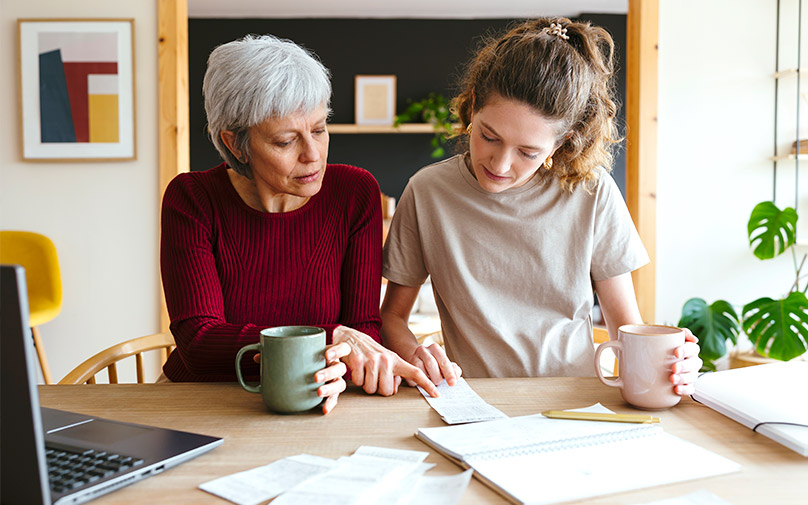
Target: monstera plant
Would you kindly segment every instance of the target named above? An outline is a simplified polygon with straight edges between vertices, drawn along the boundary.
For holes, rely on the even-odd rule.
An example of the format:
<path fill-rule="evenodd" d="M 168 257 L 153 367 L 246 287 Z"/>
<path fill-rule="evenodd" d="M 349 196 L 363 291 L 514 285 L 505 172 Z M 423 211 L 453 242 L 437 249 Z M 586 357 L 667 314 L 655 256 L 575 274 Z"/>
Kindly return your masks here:
<path fill-rule="evenodd" d="M 742 328 L 760 355 L 779 360 L 789 360 L 802 354 L 808 350 L 808 281 L 803 288 L 800 283 L 807 274 L 802 273 L 808 254 L 804 255 L 799 263 L 795 252 L 797 213 L 792 207 L 781 210 L 772 202 L 762 202 L 754 208 L 747 226 L 750 245 L 756 257 L 762 260 L 772 259 L 790 250 L 794 261 L 795 279 L 788 292 L 780 299 L 762 297 L 748 303 L 737 313 L 732 304 L 724 300 L 719 300 L 709 304 L 701 298 L 693 298 L 687 301 L 683 307 L 679 326 L 688 328 L 699 337 L 701 349 L 700 355 L 706 370 L 715 370 L 714 361 L 726 355 L 728 339 L 735 345 Z"/>

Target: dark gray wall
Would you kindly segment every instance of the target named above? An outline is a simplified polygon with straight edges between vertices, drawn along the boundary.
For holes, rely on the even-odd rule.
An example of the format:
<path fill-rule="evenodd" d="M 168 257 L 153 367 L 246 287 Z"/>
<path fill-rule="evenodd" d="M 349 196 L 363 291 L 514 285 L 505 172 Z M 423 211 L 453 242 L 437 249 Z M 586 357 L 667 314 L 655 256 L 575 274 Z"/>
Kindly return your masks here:
<path fill-rule="evenodd" d="M 359 74 L 393 74 L 397 76 L 397 111 L 404 111 L 408 99 L 418 100 L 438 91 L 448 98 L 455 94 L 455 86 L 464 66 L 485 34 L 497 34 L 514 21 L 505 19 L 445 20 L 401 19 L 190 19 L 189 24 L 189 42 L 191 151 L 190 156 L 192 170 L 205 170 L 222 162 L 206 135 L 201 87 L 208 54 L 216 46 L 251 33 L 270 34 L 290 39 L 315 52 L 332 74 L 333 93 L 332 97 L 333 123 L 352 123 L 354 119 L 354 75 Z M 383 192 L 398 198 L 410 176 L 422 167 L 433 162 L 429 134 L 331 134 L 329 162 L 352 164 L 369 170 L 377 179 Z M 619 61 L 625 61 L 626 19 L 625 15 L 582 14 L 579 19 L 586 19 L 609 30 L 617 43 Z M 614 177 L 621 189 L 625 187 L 625 160 L 621 148 L 615 160 Z M 617 83 L 621 104 L 625 94 L 625 74 L 621 64 Z M 624 115 L 621 108 L 619 121 L 622 129 Z"/>

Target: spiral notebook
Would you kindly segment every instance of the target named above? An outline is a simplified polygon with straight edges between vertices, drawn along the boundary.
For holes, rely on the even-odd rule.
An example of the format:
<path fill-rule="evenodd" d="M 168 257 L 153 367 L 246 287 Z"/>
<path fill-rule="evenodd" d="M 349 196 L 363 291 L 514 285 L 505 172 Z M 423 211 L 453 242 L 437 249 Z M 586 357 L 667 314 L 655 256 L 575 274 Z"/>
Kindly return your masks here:
<path fill-rule="evenodd" d="M 551 504 L 729 473 L 740 470 L 740 465 L 719 455 L 667 433 L 658 425 L 548 419 L 540 414 L 455 426 L 419 429 L 415 436 L 463 467 L 474 469 L 474 476 L 514 503 Z"/>
<path fill-rule="evenodd" d="M 767 437 L 808 458 L 808 398 L 804 391 L 804 386 L 808 381 L 808 361 L 792 361 L 760 365 L 704 374 L 696 382 L 694 399 Z"/>

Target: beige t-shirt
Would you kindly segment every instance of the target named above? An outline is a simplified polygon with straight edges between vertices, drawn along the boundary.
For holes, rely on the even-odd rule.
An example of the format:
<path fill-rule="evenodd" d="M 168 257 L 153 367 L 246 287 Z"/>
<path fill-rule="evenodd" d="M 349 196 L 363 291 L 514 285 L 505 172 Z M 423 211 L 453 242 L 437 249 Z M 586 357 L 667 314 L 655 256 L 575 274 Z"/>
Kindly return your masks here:
<path fill-rule="evenodd" d="M 462 154 L 424 168 L 411 178 L 396 209 L 384 251 L 383 276 L 404 286 L 420 286 L 430 274 L 448 356 L 460 365 L 466 377 L 594 376 L 591 312 L 594 302 L 592 283 L 632 271 L 650 261 L 614 180 L 604 170 L 592 195 L 579 185 L 573 193 L 563 190 L 556 178 L 541 170 L 523 186 L 495 194 L 484 191 L 467 169 Z"/>

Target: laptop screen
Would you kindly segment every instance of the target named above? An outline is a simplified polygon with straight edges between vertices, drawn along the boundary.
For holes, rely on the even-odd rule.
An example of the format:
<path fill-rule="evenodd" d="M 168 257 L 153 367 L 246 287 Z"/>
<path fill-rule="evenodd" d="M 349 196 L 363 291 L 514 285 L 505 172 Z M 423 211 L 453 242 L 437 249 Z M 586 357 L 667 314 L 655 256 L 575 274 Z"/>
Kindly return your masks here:
<path fill-rule="evenodd" d="M 10 505 L 25 504 L 51 504 L 44 450 L 44 440 L 34 364 L 33 345 L 28 319 L 29 311 L 24 267 L 16 265 L 0 265 L 0 368 L 2 375 L 0 386 L 0 478 L 4 485 L 0 489 L 0 503 Z"/>

